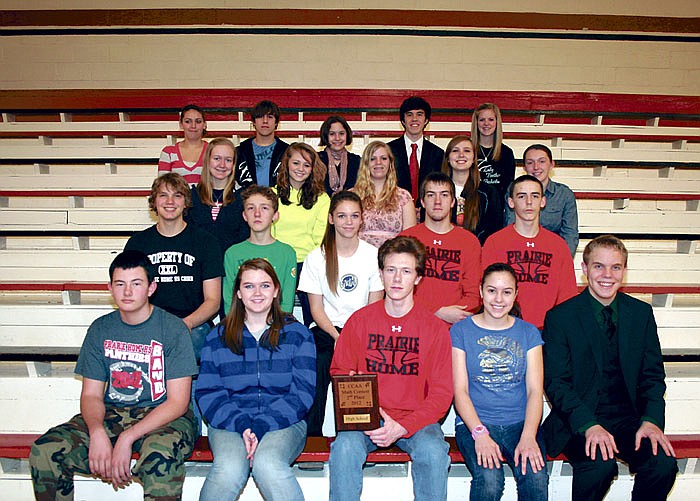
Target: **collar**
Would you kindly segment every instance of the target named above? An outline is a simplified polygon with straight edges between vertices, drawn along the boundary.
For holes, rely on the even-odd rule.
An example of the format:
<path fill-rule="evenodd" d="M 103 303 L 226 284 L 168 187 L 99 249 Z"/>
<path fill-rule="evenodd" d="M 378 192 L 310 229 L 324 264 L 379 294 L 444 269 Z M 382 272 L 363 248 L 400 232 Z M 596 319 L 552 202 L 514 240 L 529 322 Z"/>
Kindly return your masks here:
<path fill-rule="evenodd" d="M 602 327 L 603 323 L 603 310 L 606 306 L 601 303 L 595 298 L 592 295 L 589 288 L 586 288 L 586 292 L 590 301 L 591 307 L 593 311 L 594 316 L 598 325 Z M 609 306 L 611 307 L 613 313 L 612 317 L 613 323 L 617 325 L 619 305 L 618 298 L 617 294 L 613 301 Z"/>

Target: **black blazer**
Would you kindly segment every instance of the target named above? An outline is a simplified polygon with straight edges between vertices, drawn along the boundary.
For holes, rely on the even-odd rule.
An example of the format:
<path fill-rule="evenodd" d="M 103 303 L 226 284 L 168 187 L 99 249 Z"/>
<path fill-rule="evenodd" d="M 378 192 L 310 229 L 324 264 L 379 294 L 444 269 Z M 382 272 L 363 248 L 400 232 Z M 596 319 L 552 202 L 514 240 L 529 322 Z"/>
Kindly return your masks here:
<path fill-rule="evenodd" d="M 544 388 L 552 407 L 552 411 L 543 424 L 542 429 L 549 455 L 554 456 L 560 454 L 574 433 L 588 423 L 598 421 L 595 412 L 598 405 L 603 381 L 603 351 L 599 336 L 600 328 L 595 319 L 590 302 L 589 291 L 585 291 L 550 310 L 546 316 L 543 333 L 544 345 Z M 623 293 L 618 293 L 618 331 L 620 362 L 626 388 L 638 417 L 648 417 L 663 430 L 665 423 L 665 375 L 656 325 L 651 307 L 647 304 Z"/>
<path fill-rule="evenodd" d="M 253 145 L 253 138 L 249 138 L 242 142 L 237 148 L 236 177 L 237 186 L 244 188 L 253 184 L 258 184 Z M 277 137 L 270 164 L 270 173 L 268 186 L 273 187 L 277 185 L 277 175 L 280 165 L 282 156 L 289 145 Z"/>
<path fill-rule="evenodd" d="M 348 160 L 346 181 L 342 189 L 349 190 L 355 186 L 360 165 L 361 157 L 348 151 Z M 325 177 L 324 184 L 326 193 L 331 197 L 333 193 L 329 184 L 328 171 Z M 323 150 L 318 153 L 321 160 L 327 167 L 329 165 L 327 152 Z"/>
<path fill-rule="evenodd" d="M 394 154 L 398 186 L 405 189 L 411 194 L 411 183 L 409 165 L 409 160 L 406 150 L 405 136 L 400 137 L 387 143 Z M 419 163 L 419 181 L 418 185 L 419 189 L 423 180 L 428 173 L 441 171 L 441 167 L 444 156 L 444 150 L 424 138 L 423 146 Z M 414 200 L 416 206 L 420 206 L 420 200 Z"/>

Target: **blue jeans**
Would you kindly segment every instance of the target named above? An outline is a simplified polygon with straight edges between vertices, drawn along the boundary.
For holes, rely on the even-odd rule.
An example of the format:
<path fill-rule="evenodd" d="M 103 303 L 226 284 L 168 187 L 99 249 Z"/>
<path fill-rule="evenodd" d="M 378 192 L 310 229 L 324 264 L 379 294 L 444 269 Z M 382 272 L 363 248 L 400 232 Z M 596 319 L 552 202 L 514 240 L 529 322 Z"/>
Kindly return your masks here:
<path fill-rule="evenodd" d="M 306 421 L 300 421 L 286 428 L 266 433 L 258 444 L 253 460 L 252 475 L 264 499 L 269 501 L 282 500 L 289 501 L 304 500 L 304 496 L 293 472 L 291 465 L 304 448 L 306 436 Z M 245 486 L 251 473 L 251 469 L 241 434 L 209 427 L 208 432 L 209 442 L 214 456 L 214 460 L 200 493 L 200 501 L 218 501 L 238 498 Z"/>
<path fill-rule="evenodd" d="M 445 500 L 447 495 L 447 479 L 450 460 L 448 453 L 449 447 L 438 424 L 432 424 L 421 429 L 409 438 L 401 438 L 395 444 L 410 455 L 413 463 L 411 471 L 412 475 L 414 497 L 416 501 L 436 501 Z M 362 468 L 368 454 L 378 448 L 362 431 L 344 431 L 339 433 L 332 443 L 329 463 L 330 469 L 330 501 L 360 500 L 363 479 Z"/>
<path fill-rule="evenodd" d="M 522 433 L 524 422 L 510 425 L 495 425 L 483 423 L 488 429 L 491 437 L 499 446 L 506 463 L 511 466 L 516 482 L 519 501 L 540 501 L 548 499 L 548 482 L 549 478 L 546 466 L 536 474 L 528 461 L 527 465 L 526 474 L 522 474 L 521 467 L 514 467 L 514 453 Z M 458 425 L 456 429 L 456 439 L 459 449 L 472 476 L 470 491 L 470 501 L 479 501 L 500 500 L 503 494 L 505 478 L 503 465 L 499 468 L 490 469 L 478 465 L 475 444 L 470 432 L 465 425 Z M 544 443 L 538 430 L 537 440 L 542 456 L 546 458 Z"/>

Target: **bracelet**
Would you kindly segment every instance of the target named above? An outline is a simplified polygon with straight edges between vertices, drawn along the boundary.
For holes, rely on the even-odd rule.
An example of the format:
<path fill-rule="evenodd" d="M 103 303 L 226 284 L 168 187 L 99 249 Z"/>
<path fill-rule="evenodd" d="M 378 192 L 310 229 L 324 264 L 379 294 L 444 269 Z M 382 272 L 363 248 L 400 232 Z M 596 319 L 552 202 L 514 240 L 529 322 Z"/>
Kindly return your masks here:
<path fill-rule="evenodd" d="M 473 439 L 476 440 L 477 437 L 483 435 L 489 435 L 489 432 L 487 428 L 483 425 L 478 425 L 472 429 L 471 434 Z"/>

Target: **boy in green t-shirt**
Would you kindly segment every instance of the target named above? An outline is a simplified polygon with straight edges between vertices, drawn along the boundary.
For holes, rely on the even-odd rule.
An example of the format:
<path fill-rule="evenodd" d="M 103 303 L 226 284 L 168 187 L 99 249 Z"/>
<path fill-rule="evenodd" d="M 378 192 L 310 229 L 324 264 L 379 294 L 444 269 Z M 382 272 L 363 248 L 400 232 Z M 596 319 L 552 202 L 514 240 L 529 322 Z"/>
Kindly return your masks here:
<path fill-rule="evenodd" d="M 278 207 L 278 198 L 274 191 L 269 187 L 257 185 L 251 185 L 241 193 L 243 208 L 243 217 L 250 228 L 250 237 L 245 241 L 231 246 L 226 252 L 224 258 L 225 275 L 223 289 L 224 310 L 227 314 L 231 304 L 234 283 L 240 266 L 244 261 L 254 258 L 263 258 L 270 262 L 279 278 L 281 285 L 281 306 L 283 311 L 292 313 L 296 286 L 296 253 L 292 247 L 273 238 L 271 234 L 272 224 L 279 218 Z"/>

